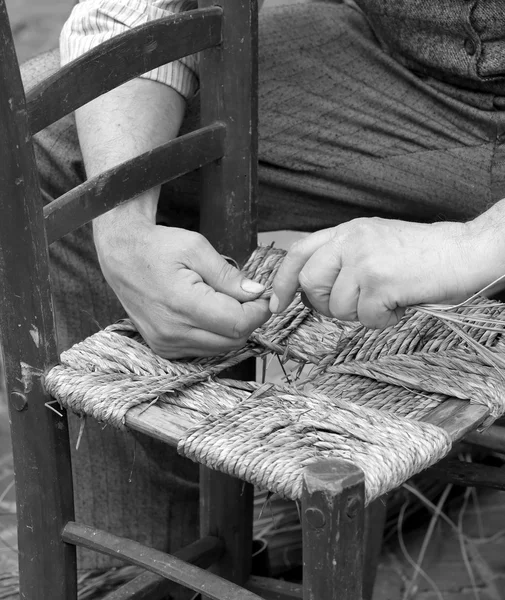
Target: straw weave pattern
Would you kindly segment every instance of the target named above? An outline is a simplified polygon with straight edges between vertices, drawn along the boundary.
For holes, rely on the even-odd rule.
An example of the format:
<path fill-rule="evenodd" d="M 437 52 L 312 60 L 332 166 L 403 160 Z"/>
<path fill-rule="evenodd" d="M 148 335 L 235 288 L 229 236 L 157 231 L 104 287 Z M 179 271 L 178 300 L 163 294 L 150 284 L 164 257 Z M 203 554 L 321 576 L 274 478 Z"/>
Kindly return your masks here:
<path fill-rule="evenodd" d="M 458 334 L 434 316 L 411 310 L 395 328 L 373 332 L 353 323 L 338 322 L 312 312 L 297 297 L 284 313 L 274 316 L 252 335 L 245 348 L 217 357 L 174 362 L 157 356 L 147 347 L 130 321 L 123 321 L 93 335 L 61 355 L 61 364 L 50 370 L 45 377 L 46 390 L 71 411 L 123 428 L 127 412 L 136 405 L 156 402 L 174 413 L 181 413 L 195 425 L 179 445 L 180 453 L 290 498 L 299 497 L 302 469 L 308 462 L 324 457 L 350 459 L 364 470 L 368 500 L 397 486 L 403 481 L 441 458 L 450 449 L 450 440 L 444 430 L 418 421 L 450 397 L 486 405 L 491 413 L 486 425 L 504 413 L 505 381 L 493 363 L 477 354 Z M 250 357 L 268 358 L 274 355 L 283 363 L 294 360 L 298 367 L 296 376 L 284 386 L 217 379 L 220 372 Z M 248 276 L 270 287 L 284 252 L 270 247 L 259 247 L 243 269 Z M 469 325 L 461 326 L 465 334 L 500 359 L 504 349 L 501 327 L 492 332 Z M 497 318 L 503 309 L 484 299 L 473 305 L 456 310 L 461 316 L 476 314 Z"/>
<path fill-rule="evenodd" d="M 189 432 L 179 444 L 178 449 L 180 453 L 196 461 L 252 483 L 260 489 L 266 489 L 292 500 L 300 499 L 302 492 L 304 466 L 319 459 L 338 458 L 351 461 L 363 470 L 365 478 L 365 503 L 369 502 L 396 487 L 415 474 L 444 457 L 451 447 L 451 439 L 445 431 L 432 425 L 410 421 L 340 401 L 333 401 L 319 394 L 304 398 L 299 395 L 281 393 L 246 401 L 227 411 L 208 417 Z"/>

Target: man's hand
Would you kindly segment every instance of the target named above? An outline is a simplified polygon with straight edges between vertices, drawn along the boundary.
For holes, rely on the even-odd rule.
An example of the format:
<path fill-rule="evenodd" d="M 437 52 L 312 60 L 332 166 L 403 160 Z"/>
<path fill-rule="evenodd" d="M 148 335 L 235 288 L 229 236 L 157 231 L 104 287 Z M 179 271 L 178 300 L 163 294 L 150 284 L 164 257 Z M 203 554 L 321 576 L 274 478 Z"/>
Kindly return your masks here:
<path fill-rule="evenodd" d="M 256 298 L 265 290 L 263 286 L 246 278 L 218 254 L 204 237 L 191 231 L 154 225 L 138 218 L 130 226 L 95 228 L 95 241 L 103 273 L 130 317 L 150 347 L 158 354 L 167 358 L 176 358 L 214 355 L 244 346 L 250 333 L 269 318 L 268 301 Z"/>
<path fill-rule="evenodd" d="M 446 222 L 431 224 L 422 224 L 376 218 L 363 218 L 351 221 L 334 228 L 319 231 L 294 244 L 285 258 L 273 283 L 274 294 L 269 307 L 274 313 L 285 309 L 300 285 L 308 303 L 324 315 L 344 320 L 358 320 L 369 328 L 383 328 L 397 323 L 408 306 L 424 303 L 454 303 L 466 299 L 500 274 L 491 272 L 491 250 L 484 236 L 469 224 Z"/>
<path fill-rule="evenodd" d="M 149 346 L 157 353 L 168 358 L 176 358 L 215 355 L 242 346 L 251 332 L 270 317 L 267 301 L 257 299 L 263 290 L 262 286 L 249 282 L 223 259 L 201 235 L 184 230 L 155 225 L 159 191 L 156 187 L 123 204 L 93 221 L 94 240 L 103 274 Z M 79 109 L 76 116 L 81 146 L 88 176 L 94 176 L 176 137 L 184 114 L 185 101 L 176 91 L 158 82 L 144 79 L 135 79 Z"/>

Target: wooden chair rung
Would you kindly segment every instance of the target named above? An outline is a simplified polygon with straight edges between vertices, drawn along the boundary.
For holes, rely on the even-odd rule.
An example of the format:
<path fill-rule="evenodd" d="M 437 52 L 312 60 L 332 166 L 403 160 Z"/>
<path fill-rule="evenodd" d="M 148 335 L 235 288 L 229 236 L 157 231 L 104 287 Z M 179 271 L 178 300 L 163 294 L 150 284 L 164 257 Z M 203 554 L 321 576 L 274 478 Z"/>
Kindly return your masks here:
<path fill-rule="evenodd" d="M 468 443 L 499 452 L 505 453 L 505 427 L 501 425 L 493 425 L 484 431 L 480 432 L 475 431 L 471 432 L 465 436 L 464 441 Z"/>
<path fill-rule="evenodd" d="M 505 490 L 505 470 L 501 467 L 494 466 L 470 462 L 466 462 L 455 459 L 445 459 L 426 470 L 425 474 L 437 481 L 444 482 L 467 487 L 482 487 L 499 490 Z"/>
<path fill-rule="evenodd" d="M 69 522 L 65 527 L 62 534 L 62 540 L 68 543 L 81 546 L 123 560 L 128 563 L 137 565 L 197 592 L 205 593 L 206 597 L 216 600 L 261 600 L 257 595 L 245 590 L 241 587 L 172 555 L 154 549 L 134 541 L 105 532 L 95 528 L 73 522 Z M 206 544 L 213 544 L 208 539 L 213 539 L 216 549 L 216 560 L 222 551 L 221 542 L 217 538 L 201 538 L 207 540 Z M 195 546 L 203 541 L 199 540 Z"/>
<path fill-rule="evenodd" d="M 29 122 L 32 135 L 83 105 L 137 76 L 182 57 L 188 56 L 217 45 L 221 42 L 222 10 L 219 6 L 185 12 L 179 15 L 174 15 L 142 25 L 109 40 L 68 64 L 52 76 L 30 90 L 27 96 L 27 103 Z"/>
<path fill-rule="evenodd" d="M 132 160 L 127 161 L 85 182 L 44 207 L 44 214 L 48 243 L 51 244 L 64 235 L 90 221 L 125 201 L 156 186 L 184 175 L 222 157 L 225 149 L 226 126 L 221 123 L 215 123 L 174 139 L 167 143 Z"/>
<path fill-rule="evenodd" d="M 289 582 L 278 579 L 253 576 L 247 581 L 245 588 L 257 594 L 265 600 L 298 600 L 302 598 L 302 594 L 303 592 L 301 584 Z"/>
<path fill-rule="evenodd" d="M 157 574 L 147 571 L 107 595 L 105 600 L 164 600 L 173 593 L 177 584 Z M 173 553 L 175 557 L 197 566 L 203 569 L 209 568 L 221 555 L 224 549 L 224 545 L 222 541 L 210 536 L 201 539 Z"/>

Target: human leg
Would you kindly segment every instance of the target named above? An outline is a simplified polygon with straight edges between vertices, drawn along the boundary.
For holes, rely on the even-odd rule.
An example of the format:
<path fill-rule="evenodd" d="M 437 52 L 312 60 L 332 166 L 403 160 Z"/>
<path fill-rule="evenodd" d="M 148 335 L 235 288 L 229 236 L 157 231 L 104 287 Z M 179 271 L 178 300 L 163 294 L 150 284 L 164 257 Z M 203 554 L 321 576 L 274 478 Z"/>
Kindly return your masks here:
<path fill-rule="evenodd" d="M 496 162 L 497 117 L 489 107 L 490 96 L 452 89 L 427 78 L 421 79 L 382 52 L 362 13 L 345 4 L 316 2 L 265 10 L 260 21 L 260 195 L 259 203 L 260 225 L 264 230 L 293 229 L 314 230 L 334 225 L 358 216 L 377 216 L 422 221 L 469 219 L 479 213 L 500 196 L 500 186 L 490 186 L 490 172 Z"/>

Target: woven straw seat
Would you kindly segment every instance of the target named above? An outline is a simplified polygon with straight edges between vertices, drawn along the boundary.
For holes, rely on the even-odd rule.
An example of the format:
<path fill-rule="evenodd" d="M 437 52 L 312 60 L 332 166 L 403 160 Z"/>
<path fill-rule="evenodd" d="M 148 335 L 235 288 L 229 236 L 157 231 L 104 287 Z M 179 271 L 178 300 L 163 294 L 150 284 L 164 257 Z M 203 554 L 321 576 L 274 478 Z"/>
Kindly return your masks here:
<path fill-rule="evenodd" d="M 45 389 L 69 410 L 121 428 L 137 429 L 176 445 L 182 455 L 294 500 L 301 496 L 303 467 L 319 458 L 339 458 L 353 462 L 364 471 L 366 502 L 370 502 L 447 455 L 453 443 L 473 428 L 489 425 L 505 411 L 505 381 L 496 366 L 504 347 L 502 327 L 480 328 L 471 323 L 455 327 L 426 312 L 411 310 L 395 328 L 371 332 L 359 325 L 330 320 L 311 311 L 297 298 L 283 314 L 273 316 L 265 325 L 254 333 L 244 349 L 214 358 L 172 361 L 157 356 L 148 348 L 128 319 L 98 332 L 61 355 L 61 363 L 46 374 Z M 285 385 L 237 381 L 217 377 L 223 370 L 247 358 L 277 355 L 281 361 L 292 360 L 300 365 Z M 259 247 L 243 269 L 247 276 L 270 286 L 284 252 L 270 247 Z M 480 318 L 496 318 L 502 310 L 497 303 L 482 299 L 458 310 L 462 318 L 478 314 Z M 486 348 L 486 353 L 475 352 L 475 342 Z"/>

